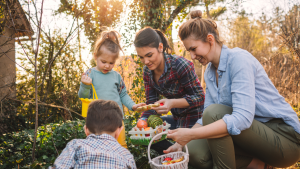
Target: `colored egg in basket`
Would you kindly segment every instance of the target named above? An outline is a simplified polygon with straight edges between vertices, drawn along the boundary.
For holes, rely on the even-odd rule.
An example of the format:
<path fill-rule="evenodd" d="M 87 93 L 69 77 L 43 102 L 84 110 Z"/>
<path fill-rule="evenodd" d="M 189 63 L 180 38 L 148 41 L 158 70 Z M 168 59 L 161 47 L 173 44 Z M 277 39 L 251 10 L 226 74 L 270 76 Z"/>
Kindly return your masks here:
<path fill-rule="evenodd" d="M 170 126 L 171 125 L 166 122 L 163 122 L 161 118 L 159 116 L 155 115 L 153 116 L 149 116 L 148 121 L 147 119 L 148 125 L 148 127 L 143 127 L 145 126 L 143 121 L 140 122 L 140 120 L 138 121 L 139 125 L 135 128 L 129 131 L 130 137 L 132 144 L 137 145 L 148 145 L 153 137 L 158 134 L 169 129 Z M 162 140 L 166 138 L 166 134 L 159 137 L 153 142 L 157 142 Z M 150 122 L 149 120 L 150 118 Z M 150 125 L 151 123 L 151 127 Z"/>

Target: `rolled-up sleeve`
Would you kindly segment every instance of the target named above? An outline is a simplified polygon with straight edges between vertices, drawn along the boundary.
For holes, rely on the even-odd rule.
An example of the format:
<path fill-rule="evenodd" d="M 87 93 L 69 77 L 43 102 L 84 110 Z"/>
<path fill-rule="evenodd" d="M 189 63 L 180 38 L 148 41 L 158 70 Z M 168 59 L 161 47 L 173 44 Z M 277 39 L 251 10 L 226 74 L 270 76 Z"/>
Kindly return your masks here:
<path fill-rule="evenodd" d="M 195 72 L 194 66 L 192 62 L 185 60 L 180 61 L 182 62 L 178 62 L 177 67 L 179 81 L 182 86 L 183 84 L 184 90 L 188 93 L 183 96 L 189 104 L 190 105 L 189 109 L 196 107 L 199 107 L 204 105 L 205 95 L 202 87 Z"/>
<path fill-rule="evenodd" d="M 208 87 L 206 87 L 205 99 L 204 106 L 204 111 L 209 105 L 214 104 L 215 104 L 215 103 L 209 91 Z M 202 125 L 203 125 L 202 120 L 202 118 L 198 119 L 197 123 L 201 124 Z"/>
<path fill-rule="evenodd" d="M 252 55 L 248 53 L 244 53 L 240 55 L 232 58 L 231 63 L 228 68 L 230 72 L 231 83 L 232 105 L 233 111 L 231 115 L 228 114 L 223 117 L 223 119 L 227 125 L 227 130 L 230 135 L 236 135 L 240 134 L 242 130 L 248 129 L 251 125 L 253 121 L 255 113 L 255 85 L 256 63 L 254 57 L 246 55 Z"/>
<path fill-rule="evenodd" d="M 159 95 L 156 91 L 150 84 L 150 78 L 149 74 L 145 73 L 144 73 L 143 77 L 145 89 L 146 100 L 146 104 L 149 105 L 149 104 L 153 104 L 159 100 Z M 148 111 L 143 112 L 141 116 L 143 118 L 147 118 L 151 115 L 157 114 L 156 111 L 152 110 L 148 110 Z"/>

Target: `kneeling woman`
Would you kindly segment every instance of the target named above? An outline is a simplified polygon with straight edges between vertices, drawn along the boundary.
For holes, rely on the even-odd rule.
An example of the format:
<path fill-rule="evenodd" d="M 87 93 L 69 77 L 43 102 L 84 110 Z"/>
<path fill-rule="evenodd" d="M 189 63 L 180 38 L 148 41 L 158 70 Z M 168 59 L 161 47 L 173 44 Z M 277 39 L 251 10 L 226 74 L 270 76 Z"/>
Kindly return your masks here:
<path fill-rule="evenodd" d="M 203 65 L 207 65 L 204 78 L 207 85 L 203 116 L 195 125 L 192 129 L 177 129 L 169 132 L 168 137 L 178 142 L 164 152 L 166 153 L 180 149 L 187 143 L 190 153 L 190 164 L 198 168 L 234 169 L 237 168 L 263 168 L 269 165 L 276 167 L 287 167 L 292 165 L 300 159 L 300 124 L 297 115 L 292 108 L 278 92 L 267 75 L 259 61 L 248 52 L 238 48 L 231 49 L 227 47 L 220 42 L 216 23 L 211 20 L 201 18 L 201 11 L 192 11 L 190 20 L 182 24 L 179 30 L 179 35 L 186 48 L 190 53 L 193 59 L 197 60 Z"/>
<path fill-rule="evenodd" d="M 171 129 L 182 128 L 191 128 L 202 115 L 204 104 L 204 93 L 199 81 L 195 72 L 193 63 L 185 58 L 169 54 L 170 48 L 166 36 L 160 31 L 147 27 L 137 32 L 134 42 L 136 48 L 137 54 L 141 60 L 142 63 L 145 64 L 143 71 L 144 84 L 146 96 L 146 104 L 161 103 L 165 105 L 154 108 L 151 110 L 143 112 L 141 118 L 144 119 L 153 114 L 165 114 L 171 111 L 172 115 L 166 116 L 162 116 L 163 120 L 171 124 Z M 172 145 L 169 141 L 164 140 L 150 146 L 160 154 L 163 154 L 163 151 Z M 159 99 L 163 96 L 166 99 Z"/>

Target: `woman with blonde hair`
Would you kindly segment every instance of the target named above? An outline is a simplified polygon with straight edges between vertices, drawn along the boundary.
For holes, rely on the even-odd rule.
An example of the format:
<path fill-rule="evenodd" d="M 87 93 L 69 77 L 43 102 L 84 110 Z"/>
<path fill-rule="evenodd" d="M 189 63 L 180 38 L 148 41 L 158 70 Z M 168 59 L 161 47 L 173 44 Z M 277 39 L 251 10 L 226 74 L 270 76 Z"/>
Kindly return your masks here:
<path fill-rule="evenodd" d="M 232 169 L 239 168 L 268 168 L 269 166 L 280 167 L 287 167 L 292 165 L 300 159 L 300 124 L 296 113 L 279 93 L 268 77 L 263 67 L 255 57 L 245 50 L 238 48 L 231 49 L 224 45 L 220 39 L 216 23 L 209 19 L 203 19 L 201 11 L 194 11 L 190 13 L 191 19 L 181 25 L 179 29 L 179 36 L 184 45 L 186 50 L 190 52 L 192 59 L 198 60 L 203 65 L 207 65 L 204 77 L 206 84 L 206 96 L 203 115 L 191 129 L 187 128 L 182 128 L 170 131 L 167 137 L 171 138 L 177 142 L 164 152 L 167 153 L 179 150 L 187 143 L 190 153 L 190 164 L 198 168 Z"/>

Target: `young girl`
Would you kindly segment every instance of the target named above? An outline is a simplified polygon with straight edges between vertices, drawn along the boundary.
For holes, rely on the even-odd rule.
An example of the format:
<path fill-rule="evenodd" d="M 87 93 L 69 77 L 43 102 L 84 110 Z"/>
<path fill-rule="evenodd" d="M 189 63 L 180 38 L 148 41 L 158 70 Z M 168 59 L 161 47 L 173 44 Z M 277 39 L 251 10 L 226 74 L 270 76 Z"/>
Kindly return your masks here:
<path fill-rule="evenodd" d="M 99 99 L 108 100 L 112 100 L 117 102 L 123 113 L 122 104 L 123 104 L 130 110 L 136 110 L 140 106 L 144 106 L 144 103 L 136 104 L 132 101 L 132 99 L 128 96 L 126 88 L 121 76 L 118 72 L 112 70 L 119 55 L 121 49 L 118 38 L 118 33 L 115 31 L 108 31 L 102 33 L 101 37 L 96 41 L 94 49 L 94 58 L 97 66 L 88 70 L 87 72 L 82 75 L 80 88 L 78 94 L 80 98 L 92 98 L 91 85 L 92 84 L 94 85 L 98 98 Z M 125 140 L 125 130 L 124 127 L 117 141 L 124 147 L 127 148 Z"/>

